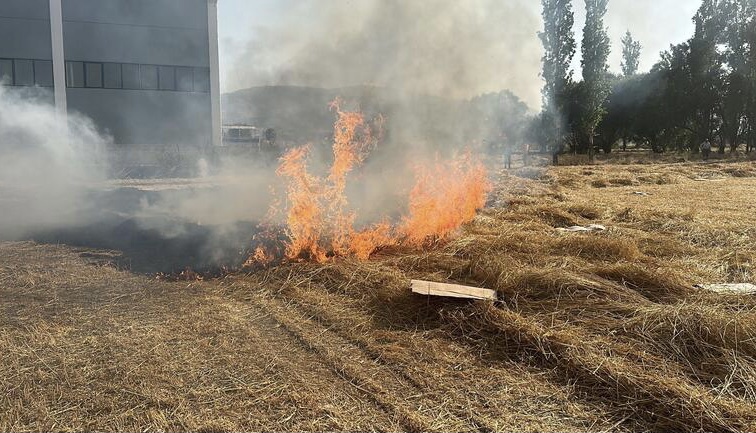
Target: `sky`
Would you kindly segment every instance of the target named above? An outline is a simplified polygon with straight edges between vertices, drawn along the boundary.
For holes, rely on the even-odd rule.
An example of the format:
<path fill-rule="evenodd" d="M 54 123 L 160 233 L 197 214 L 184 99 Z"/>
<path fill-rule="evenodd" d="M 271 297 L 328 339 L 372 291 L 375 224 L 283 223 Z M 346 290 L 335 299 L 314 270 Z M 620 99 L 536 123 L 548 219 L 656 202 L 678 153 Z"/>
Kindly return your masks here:
<path fill-rule="evenodd" d="M 290 39 L 317 38 L 307 31 L 316 19 L 325 19 L 324 15 L 312 14 L 321 5 L 339 5 L 359 11 L 361 4 L 367 0 L 219 0 L 219 23 L 221 78 L 223 90 L 228 92 L 253 85 L 275 84 L 270 82 L 255 83 L 253 76 L 246 80 L 237 79 L 246 72 L 239 69 L 239 59 L 252 56 L 256 50 L 262 51 L 267 47 L 254 47 L 261 33 L 274 29 L 279 38 Z M 605 21 L 612 43 L 612 51 L 609 61 L 611 71 L 619 72 L 621 57 L 620 39 L 628 29 L 643 45 L 640 70 L 648 71 L 659 58 L 659 54 L 673 44 L 679 43 L 692 36 L 693 26 L 691 19 L 701 0 L 610 0 L 608 12 Z M 527 40 L 515 42 L 518 46 L 540 47 L 536 33 L 540 28 L 540 2 L 536 0 L 500 0 L 505 3 L 519 4 L 521 13 L 531 15 L 527 17 L 533 25 L 524 32 L 519 31 L 518 36 Z M 534 109 L 538 104 L 538 93 L 534 87 L 540 87 L 540 80 L 535 72 L 534 82 L 526 85 L 520 80 L 506 83 L 517 88 L 510 89 Z M 574 0 L 573 5 L 576 15 L 575 33 L 578 44 L 577 54 L 573 63 L 576 78 L 580 76 L 579 46 L 584 18 L 584 4 L 582 0 Z M 527 61 L 532 65 L 535 59 L 541 56 L 540 52 L 533 52 Z M 414 6 L 427 0 L 400 0 Z M 456 0 L 463 4 L 474 0 Z M 270 55 L 261 57 L 268 59 Z M 513 61 L 508 58 L 505 62 Z"/>

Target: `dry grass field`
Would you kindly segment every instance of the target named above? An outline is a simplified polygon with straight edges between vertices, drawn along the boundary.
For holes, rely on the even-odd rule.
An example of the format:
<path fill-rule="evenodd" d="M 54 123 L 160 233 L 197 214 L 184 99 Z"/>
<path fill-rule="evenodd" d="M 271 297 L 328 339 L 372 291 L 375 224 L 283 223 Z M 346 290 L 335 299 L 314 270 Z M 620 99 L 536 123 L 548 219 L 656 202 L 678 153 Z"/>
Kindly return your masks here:
<path fill-rule="evenodd" d="M 752 431 L 756 430 L 756 295 L 719 294 L 692 287 L 699 283 L 756 283 L 756 163 L 601 165 L 516 170 L 499 174 L 489 206 L 454 239 L 425 251 L 398 248 L 382 251 L 368 262 L 340 260 L 323 264 L 293 263 L 207 281 L 169 282 L 108 267 L 110 253 L 26 242 L 0 243 L 0 431 L 105 430 L 132 431 L 372 430 L 393 431 Z M 409 292 L 412 277 L 496 289 L 501 303 L 426 298 Z M 601 223 L 609 230 L 592 233 L 563 233 L 556 228 Z"/>

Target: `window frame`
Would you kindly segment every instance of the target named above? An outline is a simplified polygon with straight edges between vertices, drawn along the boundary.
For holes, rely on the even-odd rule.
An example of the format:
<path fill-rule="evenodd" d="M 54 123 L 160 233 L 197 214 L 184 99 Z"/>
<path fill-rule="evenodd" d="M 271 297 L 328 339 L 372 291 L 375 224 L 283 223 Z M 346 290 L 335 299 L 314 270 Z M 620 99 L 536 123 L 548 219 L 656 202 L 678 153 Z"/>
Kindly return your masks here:
<path fill-rule="evenodd" d="M 34 66 L 34 60 L 28 59 L 13 59 L 13 65 L 14 85 L 17 86 L 28 87 L 32 87 L 35 85 Z M 19 84 L 18 81 L 19 74 L 17 64 L 18 66 L 19 62 L 23 62 L 25 65 L 27 62 L 30 67 L 30 71 L 31 76 L 30 77 L 31 81 L 29 83 L 25 83 Z"/>
<path fill-rule="evenodd" d="M 66 88 L 85 88 L 86 83 L 84 61 L 65 61 L 65 68 Z M 76 86 L 75 79 L 75 70 L 68 70 L 75 65 L 81 65 L 81 84 Z M 69 71 L 71 72 L 69 75 Z"/>
<path fill-rule="evenodd" d="M 32 61 L 33 67 L 34 85 L 40 87 L 46 88 L 50 88 L 54 87 L 54 74 L 52 60 L 36 59 Z M 50 67 L 46 71 L 48 74 L 46 78 L 50 78 L 48 82 L 44 84 L 40 84 L 39 79 L 41 72 L 41 65 L 43 63 Z"/>
<path fill-rule="evenodd" d="M 175 66 L 176 84 L 176 91 L 180 92 L 191 93 L 195 92 L 194 87 L 194 68 L 186 66 Z M 187 73 L 183 80 L 179 80 L 179 74 Z M 182 82 L 184 84 L 188 84 L 188 86 L 181 86 Z"/>
<path fill-rule="evenodd" d="M 123 78 L 123 64 L 114 62 L 104 62 L 102 67 L 103 79 L 103 89 L 124 89 Z M 109 75 L 107 70 L 109 66 L 115 66 L 117 71 L 117 85 L 109 86 L 108 79 Z"/>
<path fill-rule="evenodd" d="M 158 66 L 158 90 L 165 91 L 176 91 L 177 86 L 176 79 L 176 67 L 174 66 L 160 65 L 162 66 Z M 172 87 L 164 87 L 164 83 L 163 78 L 165 74 L 166 77 L 170 76 Z"/>
<path fill-rule="evenodd" d="M 160 91 L 159 74 L 159 66 L 151 64 L 139 64 L 140 78 L 140 86 L 141 90 L 156 91 Z M 145 87 L 145 83 L 143 71 L 147 68 L 154 68 L 155 74 L 155 87 Z"/>
<path fill-rule="evenodd" d="M 9 62 L 10 66 L 10 74 L 9 78 L 8 83 L 5 84 L 5 86 L 13 86 L 15 85 L 14 72 L 14 59 L 12 58 L 0 58 L 0 62 Z M 2 79 L 2 76 L 0 76 L 0 79 Z"/>
<path fill-rule="evenodd" d="M 67 88 L 110 89 L 155 91 L 191 93 L 210 93 L 211 89 L 210 74 L 210 68 L 202 66 L 187 66 L 132 63 L 65 60 L 65 84 Z M 91 82 L 92 66 L 98 67 L 99 78 L 95 83 Z M 16 76 L 15 59 L 0 58 L 0 60 L 8 60 L 13 62 L 13 83 L 15 84 Z M 36 70 L 34 72 L 36 84 Z"/>
<path fill-rule="evenodd" d="M 125 90 L 141 90 L 141 79 L 140 64 L 132 63 L 121 63 L 121 88 Z M 127 82 L 126 77 L 127 77 L 126 70 L 133 68 L 130 72 L 136 71 L 134 86 L 131 86 L 132 82 L 127 88 Z M 133 76 L 130 78 L 134 78 Z"/>
<path fill-rule="evenodd" d="M 210 80 L 210 72 L 209 68 L 201 67 L 193 67 L 194 75 L 193 85 L 194 92 L 203 93 L 210 93 L 210 89 L 211 85 Z M 201 75 L 202 81 L 198 81 L 198 71 Z M 198 86 L 198 82 L 202 82 L 203 86 Z"/>
<path fill-rule="evenodd" d="M 89 89 L 93 89 L 104 88 L 104 70 L 103 63 L 97 62 L 84 62 L 84 87 Z M 90 66 L 99 67 L 99 72 L 94 74 L 90 74 Z M 90 75 L 93 80 L 96 77 L 99 81 L 99 85 L 91 85 L 90 80 Z"/>

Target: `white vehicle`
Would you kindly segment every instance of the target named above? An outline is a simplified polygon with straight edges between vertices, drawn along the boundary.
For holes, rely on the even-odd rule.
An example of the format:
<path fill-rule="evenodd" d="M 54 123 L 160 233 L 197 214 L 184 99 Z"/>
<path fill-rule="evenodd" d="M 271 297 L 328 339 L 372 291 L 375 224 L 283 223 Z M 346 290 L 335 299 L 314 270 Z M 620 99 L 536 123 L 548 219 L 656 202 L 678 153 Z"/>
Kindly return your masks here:
<path fill-rule="evenodd" d="M 223 135 L 223 142 L 227 145 L 244 145 L 244 144 L 260 146 L 264 129 L 246 125 L 224 125 L 222 129 Z"/>

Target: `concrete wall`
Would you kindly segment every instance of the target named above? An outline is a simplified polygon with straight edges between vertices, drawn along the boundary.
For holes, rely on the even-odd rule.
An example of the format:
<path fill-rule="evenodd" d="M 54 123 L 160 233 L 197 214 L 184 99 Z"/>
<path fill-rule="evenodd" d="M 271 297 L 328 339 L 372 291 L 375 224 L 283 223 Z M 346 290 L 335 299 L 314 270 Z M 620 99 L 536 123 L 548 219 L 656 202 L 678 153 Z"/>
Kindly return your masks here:
<path fill-rule="evenodd" d="M 66 61 L 105 62 L 209 68 L 209 47 L 207 25 L 207 0 L 63 0 L 64 49 Z M 101 129 L 111 134 L 117 144 L 175 144 L 195 146 L 209 146 L 211 139 L 211 106 L 210 93 L 154 90 L 67 88 L 68 111 L 78 111 L 92 118 Z"/>
<path fill-rule="evenodd" d="M 211 132 L 210 97 L 209 93 L 191 93 L 135 90 L 68 88 L 67 93 L 69 112 L 78 111 L 92 118 L 101 130 L 111 135 L 116 143 L 124 146 L 130 144 L 173 144 L 193 146 L 205 146 L 210 144 Z"/>
<path fill-rule="evenodd" d="M 64 40 L 66 60 L 77 60 L 183 66 L 208 66 L 207 0 L 63 0 Z"/>
<path fill-rule="evenodd" d="M 62 0 L 64 54 L 66 62 L 81 62 L 184 67 L 198 68 L 209 73 L 210 63 L 210 49 L 208 35 L 208 0 Z M 117 145 L 137 144 L 207 146 L 212 143 L 212 112 L 211 95 L 208 89 L 158 90 L 93 88 L 67 86 L 65 92 L 69 112 L 79 112 L 91 118 L 101 130 L 111 135 Z M 52 60 L 49 0 L 0 0 L 0 59 L 25 59 Z"/>
<path fill-rule="evenodd" d="M 52 59 L 48 0 L 0 0 L 0 58 L 37 59 L 48 60 Z"/>

